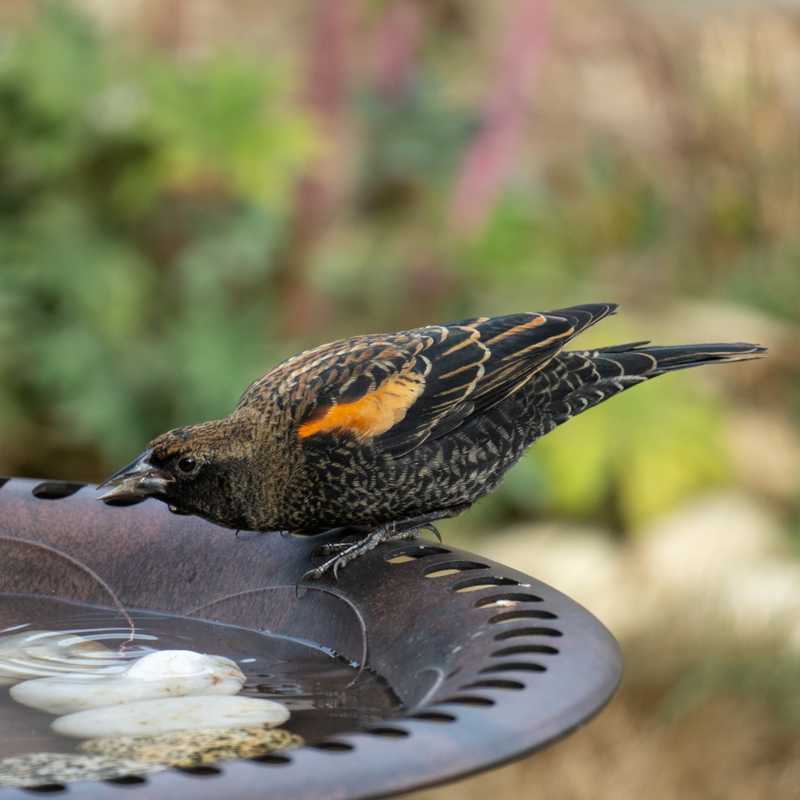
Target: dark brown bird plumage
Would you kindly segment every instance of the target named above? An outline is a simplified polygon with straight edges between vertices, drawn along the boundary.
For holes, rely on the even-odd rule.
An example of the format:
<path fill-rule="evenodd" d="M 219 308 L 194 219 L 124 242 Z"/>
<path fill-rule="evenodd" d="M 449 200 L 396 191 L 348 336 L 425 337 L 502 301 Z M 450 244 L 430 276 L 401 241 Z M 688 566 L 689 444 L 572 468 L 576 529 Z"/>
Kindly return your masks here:
<path fill-rule="evenodd" d="M 365 335 L 327 344 L 288 359 L 251 385 L 228 418 L 169 431 L 152 441 L 145 452 L 107 481 L 103 500 L 151 496 L 230 528 L 269 531 L 315 532 L 340 527 L 362 528 L 362 539 L 331 544 L 330 559 L 309 573 L 314 577 L 339 567 L 387 539 L 411 536 L 435 520 L 456 515 L 496 487 L 503 475 L 534 441 L 573 416 L 638 383 L 671 371 L 713 362 L 744 360 L 765 353 L 764 347 L 743 343 L 652 347 L 645 341 L 588 351 L 563 351 L 573 337 L 615 311 L 614 304 L 591 304 L 543 313 L 527 313 L 428 326 L 398 333 Z"/>

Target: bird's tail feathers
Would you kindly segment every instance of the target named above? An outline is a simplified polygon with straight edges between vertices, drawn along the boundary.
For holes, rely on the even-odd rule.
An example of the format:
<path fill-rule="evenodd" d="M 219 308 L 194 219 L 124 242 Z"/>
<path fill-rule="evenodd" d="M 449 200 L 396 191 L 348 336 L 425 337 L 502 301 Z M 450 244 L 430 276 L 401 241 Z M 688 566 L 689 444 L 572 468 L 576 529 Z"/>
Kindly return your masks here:
<path fill-rule="evenodd" d="M 564 351 L 547 367 L 547 374 L 542 376 L 549 384 L 550 395 L 549 415 L 556 425 L 635 385 L 668 372 L 709 364 L 750 360 L 764 356 L 767 351 L 764 347 L 748 343 L 718 343 L 666 346 L 653 346 L 645 341 L 612 346 L 590 351 Z"/>
<path fill-rule="evenodd" d="M 655 359 L 654 369 L 660 374 L 671 371 L 699 366 L 710 363 L 722 363 L 749 360 L 762 357 L 768 352 L 765 347 L 749 343 L 711 343 L 691 345 L 659 346 L 650 346 L 649 342 L 638 342 L 632 345 L 620 345 L 621 352 L 644 353 Z M 618 347 L 602 348 L 599 353 L 617 353 Z"/>

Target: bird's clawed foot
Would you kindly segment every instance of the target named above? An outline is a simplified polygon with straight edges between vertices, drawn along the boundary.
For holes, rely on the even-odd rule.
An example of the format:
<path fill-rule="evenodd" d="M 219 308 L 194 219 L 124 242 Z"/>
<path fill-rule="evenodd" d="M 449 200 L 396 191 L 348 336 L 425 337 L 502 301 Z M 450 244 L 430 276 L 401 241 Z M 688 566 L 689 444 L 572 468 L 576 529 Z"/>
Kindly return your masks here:
<path fill-rule="evenodd" d="M 422 530 L 426 530 L 433 534 L 438 542 L 442 544 L 442 537 L 436 526 L 431 521 L 421 525 L 409 533 L 413 534 L 402 538 L 416 538 Z"/>
<path fill-rule="evenodd" d="M 313 555 L 328 558 L 322 564 L 304 573 L 302 580 L 317 580 L 328 572 L 332 572 L 334 580 L 338 579 L 339 571 L 349 563 L 373 549 L 383 542 L 414 539 L 424 530 L 431 531 L 440 543 L 441 535 L 430 520 L 411 520 L 404 523 L 393 523 L 376 529 L 364 537 L 354 541 L 348 540 L 322 545 Z"/>
<path fill-rule="evenodd" d="M 392 538 L 396 533 L 394 525 L 388 525 L 378 528 L 355 542 L 348 541 L 331 543 L 320 548 L 318 554 L 331 556 L 319 566 L 307 571 L 303 576 L 304 580 L 308 579 L 315 580 L 321 578 L 327 571 L 332 571 L 334 580 L 338 579 L 339 570 L 347 564 L 367 552 L 373 549 L 379 544 Z"/>

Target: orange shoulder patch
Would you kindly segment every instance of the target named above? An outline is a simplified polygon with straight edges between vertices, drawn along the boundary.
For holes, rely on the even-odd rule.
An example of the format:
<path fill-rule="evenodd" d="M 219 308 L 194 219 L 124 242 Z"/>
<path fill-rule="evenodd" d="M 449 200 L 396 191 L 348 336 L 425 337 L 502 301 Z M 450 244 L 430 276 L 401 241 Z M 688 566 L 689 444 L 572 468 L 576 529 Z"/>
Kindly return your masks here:
<path fill-rule="evenodd" d="M 408 410 L 424 390 L 425 384 L 424 377 L 415 373 L 390 376 L 376 389 L 356 401 L 328 406 L 321 415 L 318 415 L 299 426 L 298 432 L 299 438 L 306 438 L 316 434 L 337 431 L 347 432 L 361 439 L 373 438 L 384 433 L 404 418 Z"/>

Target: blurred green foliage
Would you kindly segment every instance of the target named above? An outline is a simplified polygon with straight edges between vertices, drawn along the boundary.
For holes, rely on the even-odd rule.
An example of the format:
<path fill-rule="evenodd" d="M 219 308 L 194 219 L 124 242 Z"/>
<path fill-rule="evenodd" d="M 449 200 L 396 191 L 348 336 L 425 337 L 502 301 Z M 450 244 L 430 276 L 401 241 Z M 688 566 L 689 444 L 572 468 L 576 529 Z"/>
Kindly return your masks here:
<path fill-rule="evenodd" d="M 84 18 L 53 4 L 35 26 L 15 31 L 4 43 L 0 68 L 0 248 L 3 320 L 0 360 L 3 448 L 6 458 L 42 468 L 36 449 L 43 436 L 92 450 L 103 463 L 112 463 L 132 452 L 164 425 L 221 414 L 267 363 L 264 345 L 272 298 L 268 278 L 287 215 L 289 185 L 303 159 L 314 150 L 310 127 L 298 112 L 286 113 L 288 88 L 278 67 L 271 71 L 238 55 L 190 63 L 124 48 L 119 41 L 104 41 Z"/>
<path fill-rule="evenodd" d="M 448 58 L 462 70 L 472 59 L 470 26 L 461 21 L 465 43 L 419 49 L 403 87 L 392 93 L 361 74 L 339 104 L 338 134 L 320 122 L 303 98 L 298 58 L 219 46 L 201 54 L 178 53 L 101 31 L 63 3 L 50 3 L 26 22 L 8 26 L 0 43 L 0 468 L 10 473 L 97 479 L 163 429 L 228 413 L 245 386 L 285 354 L 336 336 L 490 313 L 563 306 L 571 302 L 624 299 L 651 309 L 664 297 L 696 296 L 736 300 L 797 321 L 800 283 L 796 232 L 767 235 L 763 197 L 702 140 L 679 166 L 635 153 L 624 140 L 589 130 L 588 141 L 550 160 L 535 146 L 522 146 L 510 180 L 479 226 L 465 233 L 449 225 L 451 195 L 466 153 L 481 130 L 480 105 L 449 84 Z M 473 524 L 546 514 L 605 522 L 629 532 L 694 492 L 731 480 L 724 443 L 725 402 L 702 390 L 693 378 L 670 377 L 638 389 L 569 424 L 541 442 L 492 497 L 474 509 Z M 297 187 L 324 184 L 328 172 L 340 174 L 333 201 L 320 213 Z M 346 156 L 326 165 L 338 136 L 352 136 Z M 611 323 L 589 343 L 617 339 Z M 732 129 L 727 146 L 745 141 L 742 131 Z M 696 136 L 719 136 L 711 123 Z M 619 340 L 642 338 L 638 332 L 620 332 Z"/>

